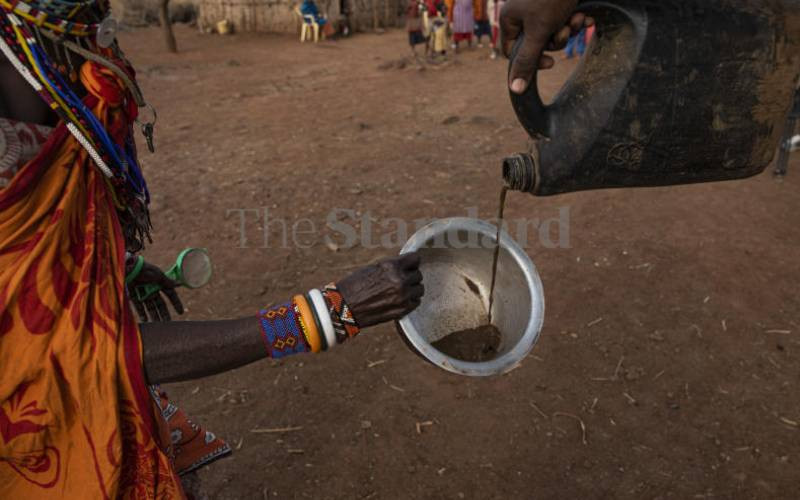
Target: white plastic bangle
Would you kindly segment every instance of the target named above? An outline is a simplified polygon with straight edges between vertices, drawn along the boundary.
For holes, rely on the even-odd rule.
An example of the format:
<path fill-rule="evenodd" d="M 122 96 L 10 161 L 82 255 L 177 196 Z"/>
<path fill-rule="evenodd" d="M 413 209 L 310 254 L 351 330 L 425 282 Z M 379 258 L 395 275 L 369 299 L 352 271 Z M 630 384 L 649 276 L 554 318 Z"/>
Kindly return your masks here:
<path fill-rule="evenodd" d="M 313 289 L 308 292 L 308 295 L 312 302 L 323 330 L 323 331 L 329 351 L 337 343 L 333 324 L 324 298 L 319 289 Z"/>

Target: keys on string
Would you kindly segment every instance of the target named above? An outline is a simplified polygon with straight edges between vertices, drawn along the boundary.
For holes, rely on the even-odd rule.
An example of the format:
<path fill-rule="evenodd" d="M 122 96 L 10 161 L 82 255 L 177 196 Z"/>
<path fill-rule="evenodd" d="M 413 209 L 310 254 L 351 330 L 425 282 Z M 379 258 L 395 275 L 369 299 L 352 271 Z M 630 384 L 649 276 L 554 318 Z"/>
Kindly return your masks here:
<path fill-rule="evenodd" d="M 144 136 L 146 141 L 147 147 L 150 153 L 154 153 L 155 151 L 153 139 L 154 131 L 154 123 L 144 123 L 142 126 L 142 133 Z"/>
<path fill-rule="evenodd" d="M 154 133 L 154 129 L 157 119 L 157 114 L 155 108 L 148 104 L 144 104 L 144 108 L 149 108 L 152 114 L 152 121 L 146 122 L 140 121 L 137 118 L 136 122 L 141 124 L 141 129 L 142 133 L 145 138 L 148 149 L 150 153 L 154 153 L 155 151 L 154 143 L 153 139 Z"/>

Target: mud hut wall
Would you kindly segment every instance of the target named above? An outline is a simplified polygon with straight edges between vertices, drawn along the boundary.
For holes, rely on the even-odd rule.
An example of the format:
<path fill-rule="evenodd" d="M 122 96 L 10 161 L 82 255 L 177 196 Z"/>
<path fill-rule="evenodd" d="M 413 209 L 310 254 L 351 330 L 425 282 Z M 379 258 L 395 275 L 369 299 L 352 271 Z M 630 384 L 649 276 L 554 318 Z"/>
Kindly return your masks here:
<path fill-rule="evenodd" d="M 299 31 L 299 21 L 292 12 L 301 0 L 170 0 L 170 11 L 174 18 L 175 12 L 191 8 L 196 11 L 198 26 L 205 31 L 213 29 L 217 22 L 226 19 L 232 24 L 235 31 L 252 31 L 286 33 L 294 33 Z M 343 8 L 349 11 L 350 28 L 354 31 L 369 31 L 376 27 L 382 28 L 403 26 L 403 8 L 407 0 L 316 0 L 318 6 L 330 19 L 335 20 L 340 17 Z M 118 20 L 130 26 L 141 26 L 157 22 L 159 0 L 111 0 L 112 11 Z"/>
<path fill-rule="evenodd" d="M 160 0 L 110 0 L 111 10 L 113 17 L 119 22 L 127 26 L 136 27 L 158 24 L 159 20 Z M 169 0 L 169 9 L 170 17 L 173 22 L 182 22 L 186 23 L 195 20 L 199 2 L 199 0 Z"/>
<path fill-rule="evenodd" d="M 355 31 L 369 31 L 375 28 L 376 22 L 378 28 L 400 27 L 404 25 L 404 11 L 407 0 L 344 0 L 350 13 L 350 22 L 351 28 Z"/>
<path fill-rule="evenodd" d="M 292 12 L 299 2 L 295 0 L 199 0 L 198 21 L 201 27 L 215 25 L 218 21 L 226 19 L 231 23 L 236 31 L 251 31 L 292 33 L 299 31 L 299 21 Z M 377 16 L 378 26 L 383 28 L 400 26 L 403 20 L 402 15 L 398 13 L 399 6 L 403 0 L 343 0 L 347 2 L 344 6 L 349 12 L 350 27 L 354 31 L 368 31 L 373 29 Z M 335 21 L 341 16 L 342 0 L 316 0 L 318 7 L 330 19 Z"/>
<path fill-rule="evenodd" d="M 293 4 L 284 0 L 199 0 L 198 22 L 201 28 L 215 26 L 217 22 L 224 20 L 229 21 L 237 32 L 253 31 L 276 32 L 293 32 L 298 26 L 292 12 Z"/>

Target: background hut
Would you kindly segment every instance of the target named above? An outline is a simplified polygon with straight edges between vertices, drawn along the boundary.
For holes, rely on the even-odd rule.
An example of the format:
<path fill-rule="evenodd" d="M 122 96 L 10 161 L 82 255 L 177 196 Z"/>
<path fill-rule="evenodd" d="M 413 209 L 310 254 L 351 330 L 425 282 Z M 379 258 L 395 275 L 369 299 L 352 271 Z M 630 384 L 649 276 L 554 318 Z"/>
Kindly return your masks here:
<path fill-rule="evenodd" d="M 251 31 L 281 33 L 295 33 L 299 28 L 299 20 L 292 11 L 303 0 L 170 0 L 169 4 L 170 16 L 173 22 L 190 22 L 195 20 L 202 31 L 211 32 L 219 21 L 228 20 L 234 31 L 243 32 Z M 402 26 L 404 22 L 404 11 L 408 0 L 315 0 L 319 8 L 334 22 L 341 22 L 346 19 L 352 31 L 368 31 Z M 159 23 L 159 0 L 110 0 L 114 17 L 123 24 L 130 26 L 141 26 Z"/>
<path fill-rule="evenodd" d="M 210 30 L 218 21 L 226 20 L 232 25 L 234 30 L 239 32 L 248 31 L 293 33 L 298 30 L 300 21 L 294 14 L 294 9 L 301 0 L 196 0 L 198 4 L 198 24 L 202 30 Z M 404 22 L 402 12 L 406 0 L 316 0 L 318 7 L 334 22 L 342 22 L 346 19 L 352 31 L 362 31 L 399 26 Z"/>
<path fill-rule="evenodd" d="M 159 0 L 110 0 L 113 17 L 119 22 L 127 26 L 136 27 L 157 24 L 159 23 Z M 170 17 L 173 22 L 189 23 L 195 20 L 198 0 L 169 0 L 169 6 Z"/>

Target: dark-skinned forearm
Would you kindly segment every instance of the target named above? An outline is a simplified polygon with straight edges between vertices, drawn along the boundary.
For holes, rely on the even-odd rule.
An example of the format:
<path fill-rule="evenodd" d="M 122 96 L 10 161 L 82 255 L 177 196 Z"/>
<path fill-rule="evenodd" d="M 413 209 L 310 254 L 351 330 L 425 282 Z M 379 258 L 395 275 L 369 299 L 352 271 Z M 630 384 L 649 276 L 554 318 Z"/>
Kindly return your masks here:
<path fill-rule="evenodd" d="M 152 384 L 183 381 L 212 375 L 234 369 L 267 357 L 267 353 L 262 339 L 259 321 L 256 316 L 238 319 L 215 321 L 180 321 L 144 323 L 140 325 L 143 348 L 144 368 L 147 381 Z"/>
<path fill-rule="evenodd" d="M 141 324 L 144 366 L 147 381 L 152 384 L 182 381 L 212 375 L 243 366 L 266 357 L 280 358 L 306 352 L 322 352 L 333 348 L 358 334 L 361 327 L 367 327 L 400 318 L 417 307 L 424 292 L 418 254 L 412 253 L 361 268 L 336 284 L 332 283 L 304 294 L 297 294 L 291 299 L 260 310 L 258 315 L 234 320 L 190 322 L 151 322 Z"/>

